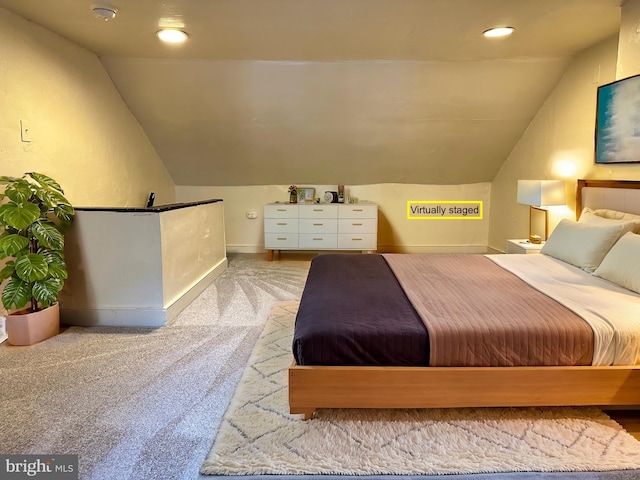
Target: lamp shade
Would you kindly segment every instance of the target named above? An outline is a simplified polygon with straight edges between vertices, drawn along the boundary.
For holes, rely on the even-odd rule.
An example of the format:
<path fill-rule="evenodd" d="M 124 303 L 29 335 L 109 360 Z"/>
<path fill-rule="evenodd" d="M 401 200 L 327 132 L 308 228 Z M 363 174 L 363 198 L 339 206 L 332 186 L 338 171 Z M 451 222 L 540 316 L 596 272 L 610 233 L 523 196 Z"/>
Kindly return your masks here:
<path fill-rule="evenodd" d="M 565 181 L 561 180 L 518 180 L 517 191 L 517 202 L 521 204 L 540 207 L 547 206 L 566 205 L 566 194 Z"/>

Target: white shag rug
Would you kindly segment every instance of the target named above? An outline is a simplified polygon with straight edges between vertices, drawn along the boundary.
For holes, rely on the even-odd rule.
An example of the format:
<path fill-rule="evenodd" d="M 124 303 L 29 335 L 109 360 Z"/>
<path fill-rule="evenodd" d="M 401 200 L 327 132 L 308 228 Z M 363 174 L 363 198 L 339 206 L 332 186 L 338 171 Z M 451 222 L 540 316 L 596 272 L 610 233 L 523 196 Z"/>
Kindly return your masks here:
<path fill-rule="evenodd" d="M 297 302 L 284 302 L 276 305 L 257 343 L 235 394 L 222 422 L 210 453 L 200 471 L 208 475 L 312 474 L 366 475 L 453 474 L 527 472 L 608 471 L 640 468 L 640 443 L 597 408 L 520 408 L 387 410 L 351 409 L 319 410 L 313 420 L 304 421 L 301 416 L 288 414 L 287 369 L 292 361 L 291 347 L 293 324 L 297 307 Z"/>

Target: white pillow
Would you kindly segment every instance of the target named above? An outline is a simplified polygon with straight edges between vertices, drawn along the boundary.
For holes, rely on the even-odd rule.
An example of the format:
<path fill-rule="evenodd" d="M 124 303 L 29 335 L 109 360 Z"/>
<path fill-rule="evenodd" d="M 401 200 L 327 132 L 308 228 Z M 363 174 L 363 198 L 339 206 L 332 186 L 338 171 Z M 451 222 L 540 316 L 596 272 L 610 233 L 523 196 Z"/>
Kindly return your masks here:
<path fill-rule="evenodd" d="M 640 235 L 632 233 L 627 233 L 621 238 L 620 238 L 603 259 L 599 267 L 595 270 L 594 275 L 603 278 L 635 292 L 640 293 Z"/>
<path fill-rule="evenodd" d="M 607 226 L 591 225 L 566 219 L 562 219 L 542 248 L 540 253 L 548 255 L 571 264 L 592 273 L 599 265 L 604 257 L 613 245 L 624 232 L 624 224 L 618 224 Z"/>
<path fill-rule="evenodd" d="M 603 209 L 595 210 L 585 207 L 581 213 L 578 222 L 593 225 L 604 225 L 625 224 L 624 232 L 630 231 L 636 233 L 640 233 L 640 216 L 637 215 L 610 210 Z"/>
<path fill-rule="evenodd" d="M 633 214 L 614 210 L 606 209 L 597 209 L 592 212 L 598 216 L 610 219 L 622 220 L 623 221 L 640 221 L 640 215 Z"/>

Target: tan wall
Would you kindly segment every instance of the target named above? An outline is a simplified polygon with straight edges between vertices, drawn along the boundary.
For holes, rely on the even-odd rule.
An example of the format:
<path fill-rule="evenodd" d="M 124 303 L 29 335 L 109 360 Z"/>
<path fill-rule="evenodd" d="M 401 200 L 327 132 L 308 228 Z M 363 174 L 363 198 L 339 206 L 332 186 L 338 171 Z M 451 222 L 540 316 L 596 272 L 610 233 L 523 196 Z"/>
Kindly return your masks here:
<path fill-rule="evenodd" d="M 622 7 L 619 40 L 616 79 L 622 79 L 640 73 L 640 31 L 638 28 L 638 23 L 640 19 L 640 0 L 627 0 Z"/>
<path fill-rule="evenodd" d="M 554 227 L 562 217 L 575 218 L 575 188 L 577 178 L 640 180 L 640 164 L 624 164 L 594 165 L 594 141 L 597 86 L 640 73 L 640 35 L 637 28 L 640 17 L 640 0 L 627 0 L 623 6 L 620 31 L 619 35 L 578 55 L 570 65 L 554 91 L 545 102 L 504 164 L 492 183 L 492 215 L 490 225 L 489 246 L 498 249 L 504 249 L 506 239 L 527 237 L 528 231 L 528 207 L 516 204 L 516 185 L 518 179 L 567 179 L 567 208 L 553 210 L 550 215 L 550 229 Z M 574 171 L 563 175 L 561 167 L 569 165 Z"/>
<path fill-rule="evenodd" d="M 439 185 L 390 184 L 346 186 L 346 195 L 354 196 L 361 200 L 368 200 L 379 204 L 378 238 L 378 251 L 417 252 L 485 252 L 487 243 L 489 226 L 491 184 L 487 183 L 445 186 Z M 263 206 L 267 203 L 288 201 L 287 185 L 271 185 L 267 186 L 225 187 L 204 187 L 176 186 L 178 200 L 187 202 L 211 198 L 224 198 L 225 231 L 228 252 L 264 252 L 263 217 Z M 484 220 L 407 220 L 407 202 L 417 200 L 449 201 L 466 200 L 484 202 Z M 316 197 L 321 197 L 325 190 L 336 190 L 336 186 L 304 185 L 316 188 Z M 251 210 L 257 212 L 257 218 L 248 220 L 246 213 Z"/>
<path fill-rule="evenodd" d="M 17 175 L 33 170 L 49 174 L 61 183 L 72 203 L 84 206 L 142 206 L 150 190 L 156 192 L 156 205 L 176 201 L 173 182 L 137 121 L 124 103 L 95 55 L 58 36 L 0 8 L 0 106 L 0 174 Z M 572 206 L 575 179 L 580 177 L 640 179 L 640 165 L 593 166 L 593 134 L 595 119 L 596 86 L 640 72 L 640 55 L 637 21 L 640 11 L 640 0 L 628 0 L 623 7 L 623 18 L 619 37 L 605 42 L 576 57 L 553 92 L 545 102 L 491 184 L 479 184 L 447 186 L 386 184 L 360 186 L 360 197 L 378 202 L 381 208 L 380 245 L 386 249 L 427 249 L 443 246 L 473 246 L 483 244 L 502 250 L 506 239 L 527 235 L 528 214 L 526 207 L 515 202 L 516 180 L 531 178 L 561 178 L 557 166 L 566 160 L 576 168 L 568 183 L 569 202 Z M 244 218 L 247 209 L 258 209 L 273 199 L 285 186 L 258 187 L 180 187 L 179 200 L 219 197 L 226 199 L 228 240 L 230 246 L 257 248 L 262 244 L 261 222 Z M 428 221 L 408 222 L 402 206 L 409 196 L 424 199 L 485 199 L 487 219 L 491 202 L 491 219 L 480 222 L 463 221 L 434 224 Z M 27 121 L 31 142 L 21 142 L 20 120 Z M 570 211 L 552 216 L 552 226 L 562 216 L 572 216 Z"/>
<path fill-rule="evenodd" d="M 597 86 L 615 80 L 617 38 L 613 38 L 575 57 L 559 83 L 540 109 L 494 179 L 491 193 L 492 215 L 490 224 L 489 247 L 504 251 L 507 238 L 527 238 L 529 230 L 529 208 L 516 202 L 517 179 L 567 179 L 567 208 L 554 209 L 550 215 L 550 230 L 563 217 L 574 218 L 576 178 L 633 178 L 627 173 L 622 177 L 617 173 L 603 171 L 594 167 L 594 134 Z M 561 167 L 574 169 L 564 176 Z M 636 178 L 640 178 L 640 170 L 636 169 Z"/>
<path fill-rule="evenodd" d="M 38 171 L 49 175 L 60 183 L 72 204 L 80 206 L 143 206 L 150 191 L 156 191 L 156 204 L 175 202 L 174 185 L 164 165 L 149 142 L 144 132 L 123 101 L 96 55 L 0 7 L 0 175 L 19 176 L 28 171 Z M 29 128 L 30 142 L 21 141 L 20 120 L 26 121 Z"/>

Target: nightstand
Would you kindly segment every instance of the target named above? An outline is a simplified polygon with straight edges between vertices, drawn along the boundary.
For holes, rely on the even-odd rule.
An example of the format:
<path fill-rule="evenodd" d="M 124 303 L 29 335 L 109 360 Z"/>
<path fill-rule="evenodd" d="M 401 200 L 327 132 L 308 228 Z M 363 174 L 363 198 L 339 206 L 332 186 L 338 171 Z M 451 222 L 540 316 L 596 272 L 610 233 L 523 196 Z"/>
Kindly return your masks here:
<path fill-rule="evenodd" d="M 540 244 L 534 244 L 525 239 L 508 239 L 506 245 L 506 254 L 535 254 L 539 253 L 544 244 L 544 242 Z"/>

